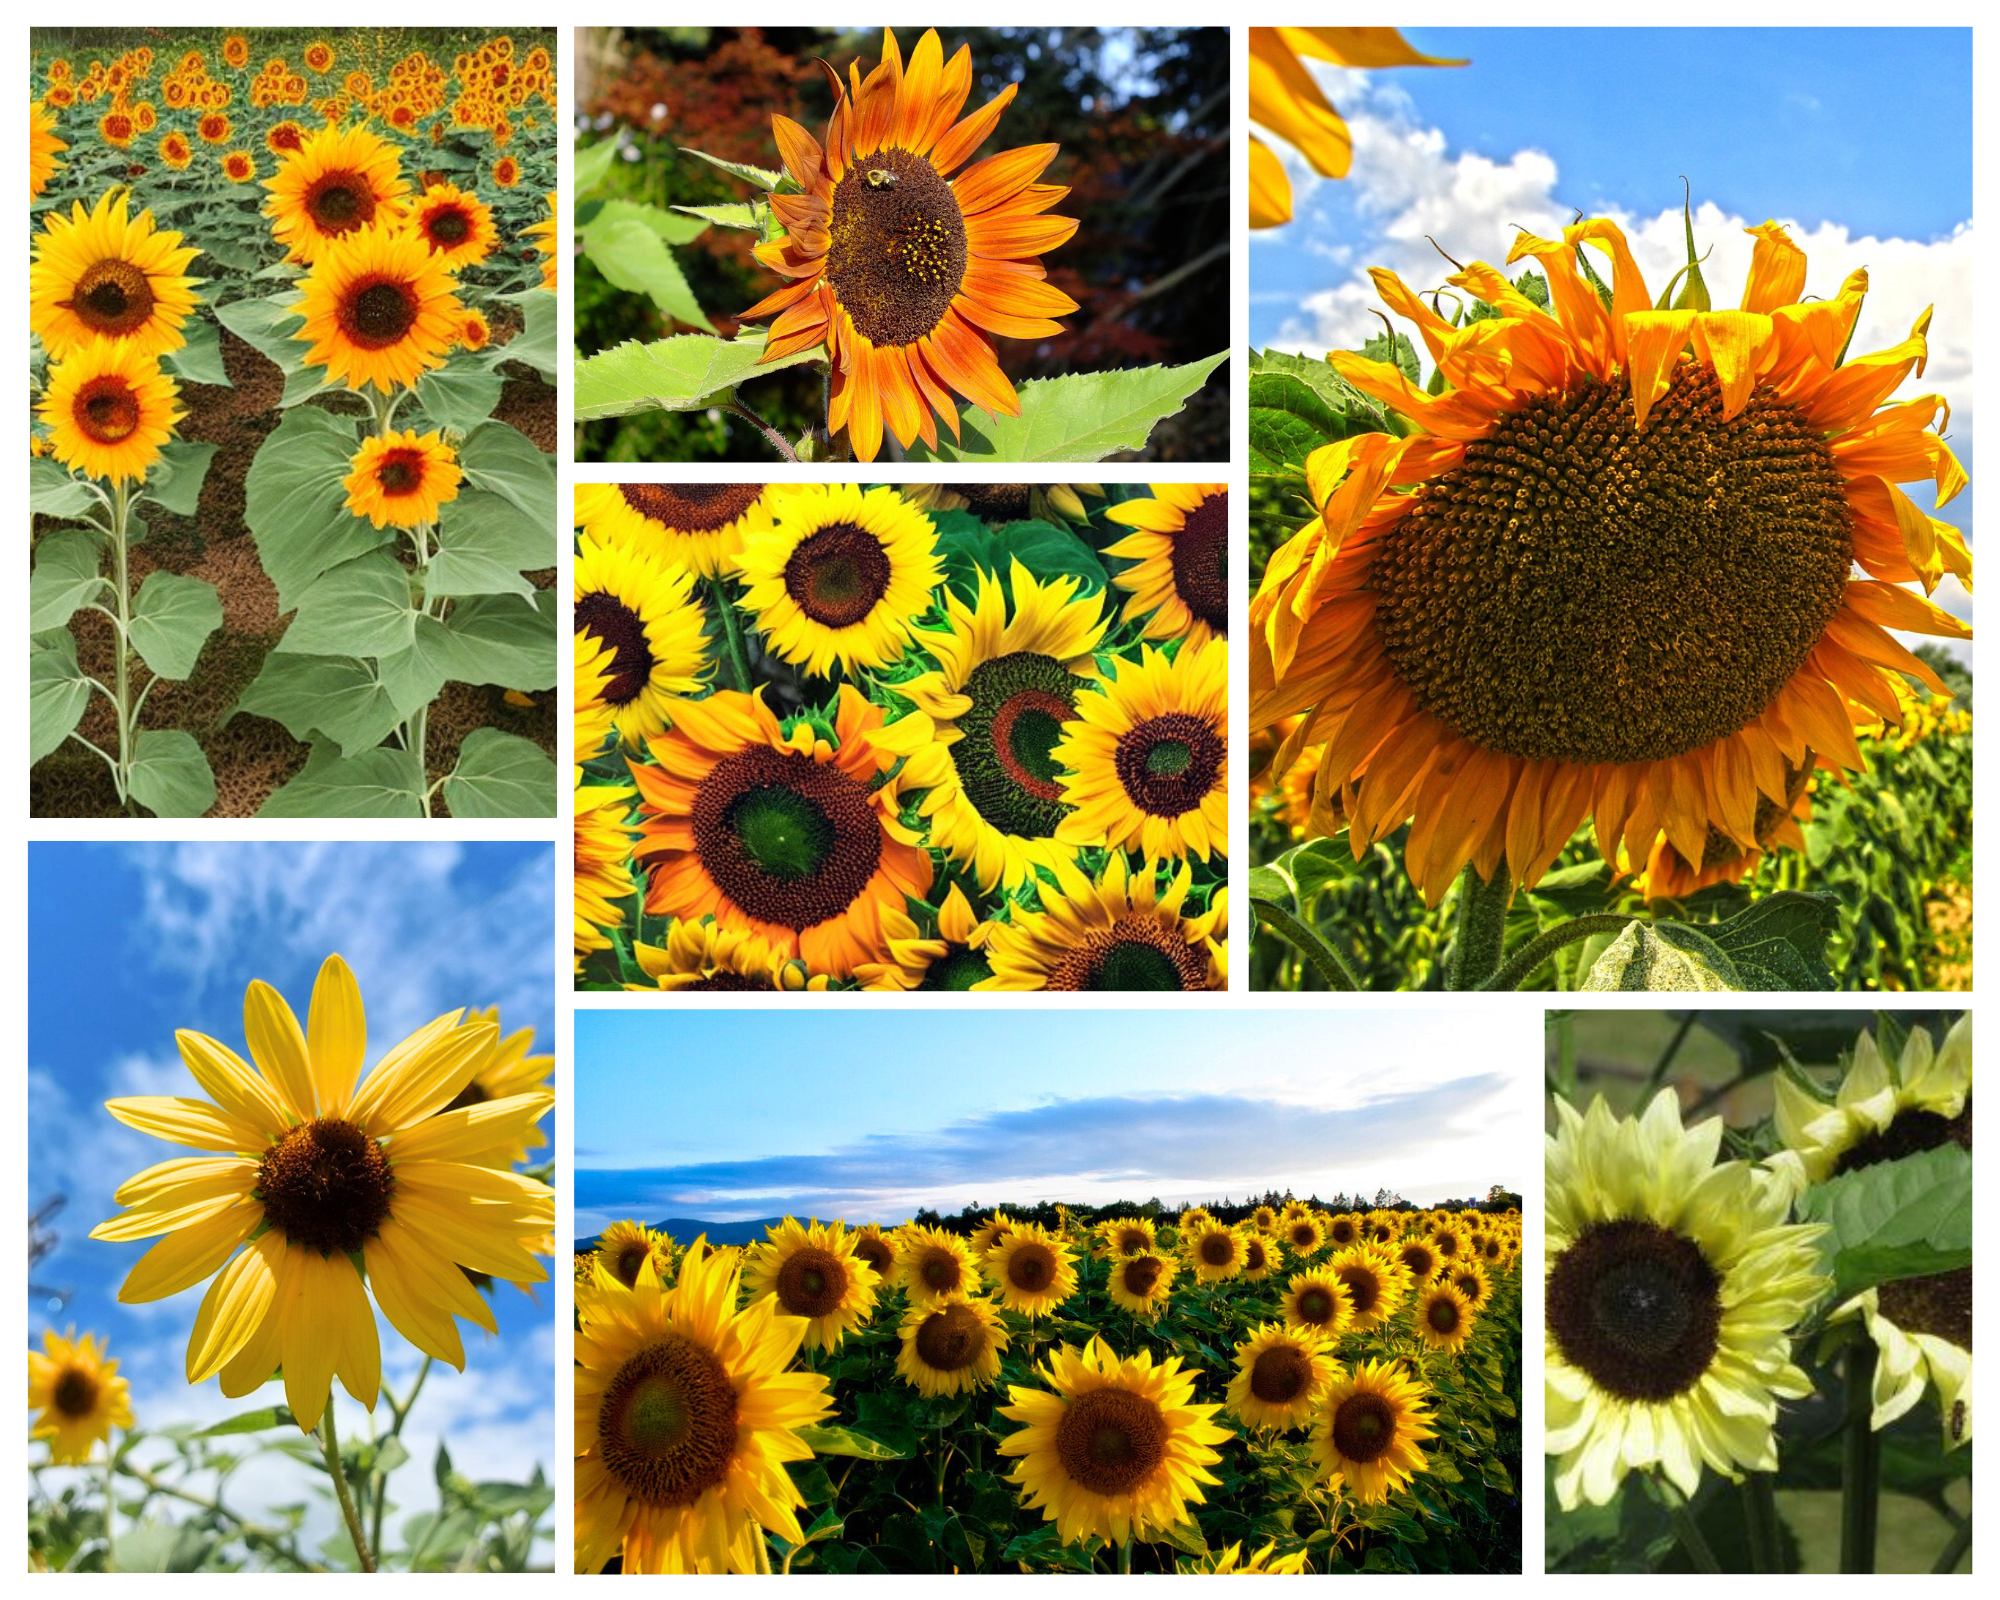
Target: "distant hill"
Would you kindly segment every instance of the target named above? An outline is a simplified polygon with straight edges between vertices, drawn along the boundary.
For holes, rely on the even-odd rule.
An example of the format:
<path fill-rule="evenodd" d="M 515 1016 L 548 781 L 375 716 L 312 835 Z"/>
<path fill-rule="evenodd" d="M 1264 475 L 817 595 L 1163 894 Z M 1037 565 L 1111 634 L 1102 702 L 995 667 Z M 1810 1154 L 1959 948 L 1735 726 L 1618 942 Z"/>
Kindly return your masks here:
<path fill-rule="evenodd" d="M 712 1245 L 741 1245 L 764 1240 L 767 1229 L 782 1222 L 782 1218 L 774 1217 L 762 1220 L 718 1223 L 682 1218 L 671 1218 L 648 1225 L 655 1230 L 666 1233 L 682 1246 L 705 1234 Z M 579 1251 L 596 1248 L 598 1235 L 576 1240 L 574 1248 Z"/>

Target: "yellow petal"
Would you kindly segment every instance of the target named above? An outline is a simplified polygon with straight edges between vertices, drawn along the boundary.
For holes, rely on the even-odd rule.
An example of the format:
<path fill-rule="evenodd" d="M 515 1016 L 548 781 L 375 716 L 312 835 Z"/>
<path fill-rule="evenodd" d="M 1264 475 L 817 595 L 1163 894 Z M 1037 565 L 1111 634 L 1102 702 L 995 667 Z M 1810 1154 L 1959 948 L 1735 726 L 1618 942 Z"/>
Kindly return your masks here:
<path fill-rule="evenodd" d="M 361 994 L 351 970 L 337 953 L 326 958 L 316 980 L 308 1021 L 308 1054 L 321 1113 L 330 1116 L 343 1116 L 366 1055 L 366 1020 Z"/>
<path fill-rule="evenodd" d="M 498 1029 L 493 1023 L 479 1022 L 442 1034 L 425 1049 L 392 1062 L 385 1060 L 370 1077 L 363 1096 L 372 1090 L 374 1098 L 363 1123 L 377 1138 L 439 1111 L 465 1087 L 484 1053 L 498 1037 Z M 362 1101 L 357 1099 L 355 1110 L 360 1113 Z"/>
<path fill-rule="evenodd" d="M 285 1249 L 281 1236 L 268 1232 L 248 1246 L 220 1272 L 205 1295 L 191 1332 L 187 1355 L 187 1374 L 190 1384 L 200 1384 L 232 1358 L 250 1340 L 266 1319 L 276 1317 L 280 1269 Z"/>
<path fill-rule="evenodd" d="M 1291 220 L 1293 213 L 1289 181 L 1279 157 L 1259 138 L 1251 134 L 1249 153 L 1249 227 L 1266 228 L 1281 225 Z"/>
<path fill-rule="evenodd" d="M 252 1056 L 291 1111 L 300 1121 L 312 1121 L 318 1113 L 305 1039 L 289 1006 L 269 984 L 254 979 L 246 990 L 244 1006 L 245 1036 Z"/>
<path fill-rule="evenodd" d="M 178 1293 L 215 1272 L 263 1217 L 261 1204 L 247 1200 L 183 1226 L 154 1245 L 132 1269 L 118 1293 L 122 1303 L 144 1303 Z"/>
<path fill-rule="evenodd" d="M 205 1101 L 164 1097 L 137 1097 L 106 1101 L 106 1110 L 124 1124 L 159 1138 L 200 1149 L 249 1153 L 261 1151 L 269 1141 L 256 1129 Z"/>
<path fill-rule="evenodd" d="M 269 1084 L 235 1053 L 215 1039 L 191 1030 L 178 1030 L 175 1036 L 183 1062 L 206 1094 L 222 1108 L 240 1120 L 263 1131 L 270 1138 L 277 1138 L 291 1124 L 285 1106 Z"/>

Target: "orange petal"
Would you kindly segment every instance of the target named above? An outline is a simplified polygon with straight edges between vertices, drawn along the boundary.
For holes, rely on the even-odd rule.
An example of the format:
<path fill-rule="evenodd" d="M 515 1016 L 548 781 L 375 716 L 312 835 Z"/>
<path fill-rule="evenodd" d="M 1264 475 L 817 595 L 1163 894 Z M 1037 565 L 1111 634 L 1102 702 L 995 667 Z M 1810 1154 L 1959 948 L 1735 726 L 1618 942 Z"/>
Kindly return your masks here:
<path fill-rule="evenodd" d="M 1744 230 L 1757 239 L 1741 305 L 1743 311 L 1769 314 L 1780 307 L 1797 303 L 1804 291 L 1807 263 L 1806 255 L 1792 241 L 1783 226 L 1773 220 Z"/>
<path fill-rule="evenodd" d="M 907 349 L 906 356 L 911 375 L 924 399 L 937 416 L 943 418 L 952 432 L 955 441 L 961 439 L 957 405 L 944 381 L 935 373 L 926 357 L 928 341 L 920 341 Z"/>
<path fill-rule="evenodd" d="M 873 368 L 881 398 L 883 418 L 888 429 L 906 448 L 920 432 L 923 409 L 899 346 L 876 346 L 872 353 Z"/>
<path fill-rule="evenodd" d="M 873 347 L 863 340 L 857 340 L 853 369 L 848 378 L 852 396 L 848 410 L 847 424 L 851 443 L 857 460 L 871 463 L 879 453 L 882 428 L 881 394 L 877 385 Z"/>
<path fill-rule="evenodd" d="M 916 151 L 918 141 L 927 128 L 942 75 L 943 63 L 941 44 L 935 29 L 927 29 L 915 48 L 903 73 L 894 120 L 889 137 L 893 147 Z"/>
<path fill-rule="evenodd" d="M 1002 114 L 1018 92 L 1018 84 L 1009 84 L 980 110 L 962 119 L 940 139 L 931 154 L 932 163 L 940 173 L 948 176 L 970 156 L 993 130 Z"/>
<path fill-rule="evenodd" d="M 962 293 L 951 301 L 952 308 L 973 325 L 997 337 L 1030 338 L 1054 337 L 1064 331 L 1061 324 L 1047 319 L 1022 317 L 998 310 L 982 299 Z"/>
<path fill-rule="evenodd" d="M 997 364 L 990 345 L 951 308 L 937 327 L 920 345 L 932 368 L 950 387 L 990 413 L 1011 416 L 1019 415 L 1019 404 L 1012 386 Z"/>
<path fill-rule="evenodd" d="M 805 128 L 786 116 L 774 114 L 772 118 L 773 130 L 784 165 L 801 190 L 810 191 L 819 177 L 823 159 L 822 147 Z"/>
<path fill-rule="evenodd" d="M 952 182 L 952 189 L 962 212 L 968 215 L 988 210 L 1013 196 L 1040 177 L 1061 148 L 1056 144 L 1026 146 L 998 153 L 967 168 Z"/>
<path fill-rule="evenodd" d="M 1686 346 L 1695 314 L 1691 311 L 1665 311 L 1641 310 L 1623 318 L 1636 428 L 1643 429 L 1651 407 L 1670 385 L 1673 369 Z"/>
<path fill-rule="evenodd" d="M 965 218 L 968 248 L 975 257 L 1008 259 L 1041 254 L 1062 245 L 1076 232 L 1077 219 L 1047 216 L 1022 216 L 989 213 Z"/>
<path fill-rule="evenodd" d="M 1766 315 L 1744 311 L 1698 312 L 1694 327 L 1696 345 L 1703 358 L 1713 365 L 1722 390 L 1722 410 L 1725 421 L 1736 416 L 1746 405 L 1768 355 L 1774 351 L 1775 335 L 1771 319 Z"/>
<path fill-rule="evenodd" d="M 961 47 L 944 67 L 929 116 L 912 149 L 916 154 L 928 154 L 956 120 L 969 94 L 973 75 L 971 53 L 968 44 Z"/>
<path fill-rule="evenodd" d="M 739 320 L 746 321 L 758 320 L 771 314 L 788 308 L 813 292 L 817 285 L 814 279 L 807 278 L 785 284 L 752 307 L 738 314 Z"/>
<path fill-rule="evenodd" d="M 1049 317 L 1067 315 L 1080 309 L 1071 297 L 1048 283 L 1038 273 L 1025 270 L 1018 263 L 978 261 L 968 270 L 961 286 L 961 296 L 980 300 L 999 311 L 1022 317 Z"/>

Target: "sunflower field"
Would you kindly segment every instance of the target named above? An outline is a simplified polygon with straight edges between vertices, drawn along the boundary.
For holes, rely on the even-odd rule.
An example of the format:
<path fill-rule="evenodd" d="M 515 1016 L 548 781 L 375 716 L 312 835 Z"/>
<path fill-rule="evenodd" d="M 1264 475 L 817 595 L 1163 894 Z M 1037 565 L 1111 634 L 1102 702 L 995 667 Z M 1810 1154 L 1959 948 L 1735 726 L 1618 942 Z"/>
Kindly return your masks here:
<path fill-rule="evenodd" d="M 1972 1534 L 1972 1039 L 1969 1013 L 1877 1013 L 1862 1031 L 1853 1012 L 1590 1013 L 1549 1013 L 1546 1282 L 1547 1564 L 1559 1571 L 1794 1572 L 1970 1572 Z"/>
<path fill-rule="evenodd" d="M 1581 220 L 1556 240 L 1520 235 L 1502 268 L 1476 261 L 1421 295 L 1387 270 L 1373 275 L 1388 310 L 1415 327 L 1315 360 L 1272 350 L 1253 355 L 1250 385 L 1253 572 L 1251 706 L 1256 803 L 1254 988 L 1882 989 L 1969 984 L 1971 779 L 1969 675 L 1942 647 L 1907 648 L 1908 634 L 1969 639 L 1970 627 L 1927 595 L 1972 576 L 1966 536 L 1900 487 L 1947 504 L 1968 480 L 1942 435 L 1949 398 L 1900 391 L 1924 367 L 1928 311 L 1907 339 L 1875 353 L 1847 349 L 1869 287 L 1865 271 L 1808 293 L 1809 261 L 1779 223 L 1759 224 L 1739 308 L 1715 306 L 1689 210 L 1686 264 L 1655 298 L 1615 222 Z"/>
<path fill-rule="evenodd" d="M 579 484 L 575 501 L 575 970 L 579 987 L 658 990 L 1222 990 L 1227 975 L 1227 488 L 1222 485 L 869 485 Z"/>
<path fill-rule="evenodd" d="M 31 802 L 43 815 L 553 816 L 555 709 L 555 74 L 552 33 L 255 30 L 35 30 L 31 44 L 31 176 Z"/>
<path fill-rule="evenodd" d="M 680 1242 L 635 1222 L 617 1223 L 576 1253 L 576 1567 L 581 1572 L 1376 1572 L 1519 1571 L 1520 1210 L 1499 1192 L 1479 1206 L 1417 1207 L 1268 1197 L 1264 1203 L 1183 1209 L 1057 1207 L 919 1217 L 897 1228 L 783 1220 L 743 1247 Z"/>

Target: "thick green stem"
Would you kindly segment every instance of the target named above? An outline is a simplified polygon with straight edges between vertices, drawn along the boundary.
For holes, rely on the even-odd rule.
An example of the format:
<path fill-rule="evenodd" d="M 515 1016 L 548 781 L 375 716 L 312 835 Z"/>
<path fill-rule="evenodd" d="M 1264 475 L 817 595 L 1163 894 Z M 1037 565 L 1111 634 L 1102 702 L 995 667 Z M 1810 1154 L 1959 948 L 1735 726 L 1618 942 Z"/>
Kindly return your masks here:
<path fill-rule="evenodd" d="M 1273 932 L 1293 945 L 1310 961 L 1331 990 L 1345 992 L 1359 991 L 1361 985 L 1340 955 L 1313 930 L 1291 914 L 1269 900 L 1252 899 L 1253 913 L 1267 924 Z"/>
<path fill-rule="evenodd" d="M 129 784 L 133 745 L 136 739 L 130 695 L 130 610 L 128 533 L 130 494 L 122 477 L 114 484 L 113 533 L 115 561 L 116 619 L 114 695 L 118 736 L 114 781 L 118 799 L 130 810 Z"/>
<path fill-rule="evenodd" d="M 1486 979 L 1474 986 L 1485 991 L 1510 991 L 1533 975 L 1536 969 L 1562 948 L 1597 934 L 1620 932 L 1633 918 L 1617 913 L 1595 913 L 1568 921 L 1544 932 L 1526 944 Z"/>
<path fill-rule="evenodd" d="M 748 694 L 752 688 L 752 675 L 740 622 L 732 596 L 728 592 L 726 581 L 718 577 L 707 580 L 711 598 L 724 633 L 727 650 L 738 690 Z"/>
<path fill-rule="evenodd" d="M 328 1394 L 321 1421 L 321 1441 L 327 1465 L 341 1510 L 362 1571 L 372 1573 L 377 1570 L 347 1479 L 340 1454 L 334 1417 L 335 1403 L 333 1396 Z"/>
<path fill-rule="evenodd" d="M 1742 1486 L 1748 1545 L 1753 1574 L 1775 1574 L 1781 1566 L 1779 1528 L 1773 1477 L 1770 1473 L 1752 1472 L 1746 1476 Z"/>
<path fill-rule="evenodd" d="M 1128 1539 L 1119 1542 L 1118 1571 L 1124 1575 L 1130 1575 L 1132 1570 L 1132 1542 Z"/>
<path fill-rule="evenodd" d="M 1698 1012 L 1690 1011 L 1679 1023 L 1675 1032 L 1655 1062 L 1648 1076 L 1641 1101 L 1650 1099 L 1654 1090 L 1658 1088 L 1698 1017 Z"/>
<path fill-rule="evenodd" d="M 1845 1397 L 1842 1495 L 1841 1573 L 1872 1573 L 1875 1567 L 1876 1535 L 1880 1495 L 1879 1472 L 1880 1464 L 1879 1443 L 1872 1424 L 1872 1391 L 1878 1352 L 1872 1342 L 1862 1338 L 1849 1347 L 1844 1363 Z"/>
<path fill-rule="evenodd" d="M 1717 1574 L 1721 1569 L 1695 1519 L 1690 1505 L 1673 1488 L 1667 1487 L 1665 1497 L 1668 1502 L 1669 1519 L 1695 1571 L 1706 1574 Z"/>
<path fill-rule="evenodd" d="M 1490 880 L 1482 878 L 1471 864 L 1466 865 L 1459 882 L 1456 920 L 1451 951 L 1446 966 L 1445 985 L 1448 990 L 1459 991 L 1483 988 L 1502 968 L 1507 910 L 1514 888 L 1503 857 Z"/>

